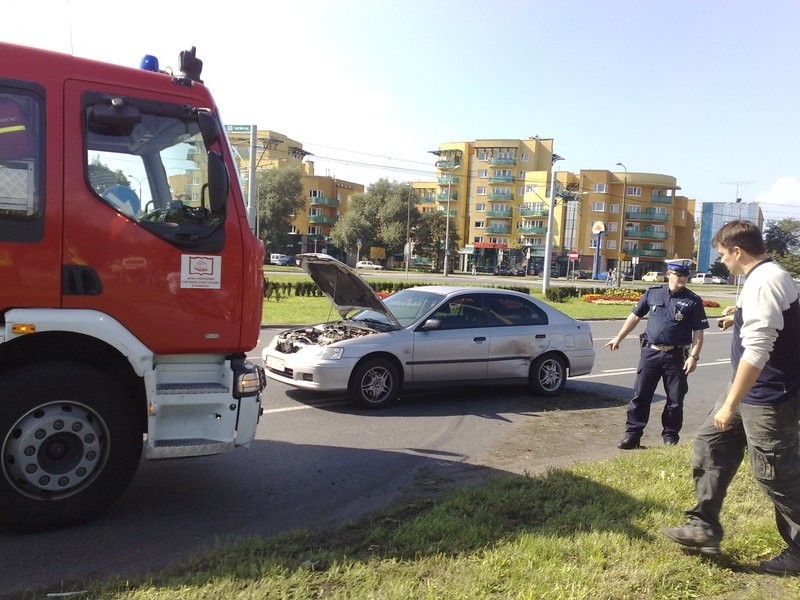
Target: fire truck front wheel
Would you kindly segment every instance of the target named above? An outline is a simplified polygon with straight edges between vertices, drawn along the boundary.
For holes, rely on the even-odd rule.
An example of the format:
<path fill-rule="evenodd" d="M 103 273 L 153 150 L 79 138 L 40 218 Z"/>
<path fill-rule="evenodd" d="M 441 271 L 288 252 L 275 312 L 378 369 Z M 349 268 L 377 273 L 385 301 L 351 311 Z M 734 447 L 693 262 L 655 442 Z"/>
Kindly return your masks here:
<path fill-rule="evenodd" d="M 17 532 L 39 531 L 75 525 L 95 517 L 112 503 L 127 487 L 139 463 L 142 447 L 141 419 L 127 392 L 116 380 L 92 367 L 70 361 L 51 361 L 19 368 L 0 377 L 0 505 L 0 529 Z"/>

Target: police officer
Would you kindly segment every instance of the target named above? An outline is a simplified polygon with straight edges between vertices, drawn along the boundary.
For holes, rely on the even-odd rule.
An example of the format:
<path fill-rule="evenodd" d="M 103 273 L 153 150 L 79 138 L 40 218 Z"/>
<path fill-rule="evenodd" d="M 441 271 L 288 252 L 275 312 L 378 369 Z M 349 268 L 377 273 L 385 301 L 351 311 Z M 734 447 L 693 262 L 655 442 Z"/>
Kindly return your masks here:
<path fill-rule="evenodd" d="M 667 398 L 662 415 L 662 438 L 665 444 L 677 444 L 683 420 L 683 401 L 688 389 L 687 376 L 697 367 L 703 343 L 703 330 L 709 327 L 700 296 L 685 288 L 690 270 L 683 263 L 667 263 L 668 284 L 649 287 L 626 320 L 616 337 L 605 345 L 613 351 L 617 350 L 621 342 L 636 326 L 644 316 L 648 315 L 645 333 L 640 336 L 641 351 L 633 397 L 628 408 L 625 434 L 617 447 L 626 450 L 640 447 L 640 440 L 649 418 L 650 406 L 659 380 L 663 380 Z"/>

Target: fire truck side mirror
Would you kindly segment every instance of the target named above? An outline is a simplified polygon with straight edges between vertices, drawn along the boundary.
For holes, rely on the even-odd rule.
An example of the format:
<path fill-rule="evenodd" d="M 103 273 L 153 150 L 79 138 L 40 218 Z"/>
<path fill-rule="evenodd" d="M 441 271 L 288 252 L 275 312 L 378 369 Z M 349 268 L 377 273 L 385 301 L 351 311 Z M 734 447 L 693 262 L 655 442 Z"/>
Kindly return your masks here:
<path fill-rule="evenodd" d="M 121 104 L 115 104 L 112 100 L 112 104 L 100 103 L 90 106 L 87 113 L 87 128 L 92 133 L 109 136 L 130 136 L 135 126 L 141 121 L 141 113 L 135 106 Z"/>
<path fill-rule="evenodd" d="M 229 186 L 229 176 L 223 158 L 219 153 L 213 151 L 208 153 L 208 177 L 209 209 L 213 215 L 223 214 L 226 205 Z"/>
<path fill-rule="evenodd" d="M 218 140 L 221 132 L 220 126 L 218 120 L 213 115 L 208 112 L 202 111 L 198 111 L 198 119 L 199 125 L 205 146 L 209 148 Z"/>

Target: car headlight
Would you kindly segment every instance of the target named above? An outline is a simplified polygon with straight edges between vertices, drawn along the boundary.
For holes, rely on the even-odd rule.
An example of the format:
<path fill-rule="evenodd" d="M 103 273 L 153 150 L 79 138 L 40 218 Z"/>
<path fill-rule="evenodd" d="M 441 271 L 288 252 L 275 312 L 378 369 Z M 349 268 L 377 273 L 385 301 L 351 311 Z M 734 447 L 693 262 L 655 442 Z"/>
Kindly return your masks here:
<path fill-rule="evenodd" d="M 340 347 L 336 347 L 326 346 L 320 348 L 318 356 L 320 359 L 327 360 L 338 360 L 343 356 L 344 348 Z"/>

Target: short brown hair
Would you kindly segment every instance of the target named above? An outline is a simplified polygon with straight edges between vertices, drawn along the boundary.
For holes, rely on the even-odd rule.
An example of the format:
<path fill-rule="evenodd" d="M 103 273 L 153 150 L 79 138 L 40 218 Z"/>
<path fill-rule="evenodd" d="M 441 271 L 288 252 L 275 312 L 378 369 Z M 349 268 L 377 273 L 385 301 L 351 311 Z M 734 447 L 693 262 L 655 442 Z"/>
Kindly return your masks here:
<path fill-rule="evenodd" d="M 760 230 L 755 224 L 750 221 L 742 220 L 735 220 L 725 224 L 717 231 L 712 240 L 712 244 L 715 248 L 721 246 L 727 250 L 737 246 L 752 256 L 759 256 L 766 253 L 766 247 Z"/>

